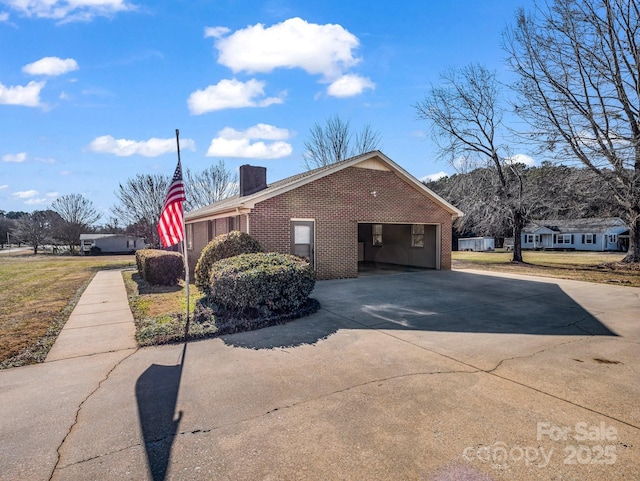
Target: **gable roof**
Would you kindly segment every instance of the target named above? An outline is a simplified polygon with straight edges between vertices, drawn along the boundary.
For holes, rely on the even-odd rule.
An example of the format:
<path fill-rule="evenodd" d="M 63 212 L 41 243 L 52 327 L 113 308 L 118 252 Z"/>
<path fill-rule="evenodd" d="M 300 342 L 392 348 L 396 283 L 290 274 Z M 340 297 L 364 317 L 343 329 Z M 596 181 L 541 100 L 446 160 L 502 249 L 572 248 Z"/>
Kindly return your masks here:
<path fill-rule="evenodd" d="M 237 195 L 195 210 L 185 214 L 185 222 L 207 219 L 226 212 L 235 211 L 239 213 L 244 209 L 251 209 L 258 203 L 307 184 L 347 168 L 362 164 L 378 170 L 385 170 L 392 171 L 417 190 L 450 213 L 454 218 L 464 216 L 463 212 L 458 209 L 429 189 L 421 182 L 403 169 L 380 151 L 372 151 L 335 163 L 291 176 L 268 185 L 265 189 L 253 194 L 241 197 Z"/>
<path fill-rule="evenodd" d="M 595 233 L 604 232 L 617 227 L 625 230 L 629 228 L 622 219 L 615 217 L 607 218 L 595 218 L 573 219 L 564 220 L 560 219 L 556 220 L 538 220 L 532 221 L 523 228 L 522 233 L 533 233 L 545 229 L 557 233 Z"/>

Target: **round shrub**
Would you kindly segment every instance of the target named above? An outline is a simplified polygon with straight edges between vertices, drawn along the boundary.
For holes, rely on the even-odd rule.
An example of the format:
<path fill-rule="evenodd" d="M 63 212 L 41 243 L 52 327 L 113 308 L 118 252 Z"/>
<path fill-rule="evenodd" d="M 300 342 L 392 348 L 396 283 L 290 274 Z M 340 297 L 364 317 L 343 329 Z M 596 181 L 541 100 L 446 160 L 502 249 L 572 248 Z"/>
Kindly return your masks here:
<path fill-rule="evenodd" d="M 303 306 L 315 285 L 315 272 L 308 262 L 294 255 L 274 253 L 253 253 L 240 255 L 217 262 L 212 266 L 209 286 L 210 298 L 217 306 L 235 315 L 239 314 L 250 317 L 266 316 L 293 311 Z"/>
<path fill-rule="evenodd" d="M 223 234 L 218 236 L 209 243 L 203 250 L 195 267 L 194 280 L 197 287 L 203 292 L 208 292 L 211 270 L 214 263 L 221 260 L 242 254 L 262 252 L 261 246 L 254 238 L 247 234 L 239 231 L 233 231 L 227 234 Z"/>
<path fill-rule="evenodd" d="M 172 286 L 177 285 L 179 281 L 184 278 L 184 264 L 182 255 L 176 252 L 153 249 L 141 249 L 136 252 L 136 262 L 140 276 L 150 284 Z"/>

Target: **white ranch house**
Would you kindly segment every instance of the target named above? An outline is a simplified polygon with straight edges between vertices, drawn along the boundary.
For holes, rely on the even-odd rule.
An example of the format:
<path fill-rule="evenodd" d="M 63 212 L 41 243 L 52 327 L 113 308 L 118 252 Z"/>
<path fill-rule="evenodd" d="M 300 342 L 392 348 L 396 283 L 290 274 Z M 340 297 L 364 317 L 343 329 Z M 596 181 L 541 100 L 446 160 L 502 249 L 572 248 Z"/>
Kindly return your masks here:
<path fill-rule="evenodd" d="M 627 251 L 629 246 L 629 227 L 621 219 L 617 218 L 603 218 L 560 220 L 538 220 L 530 222 L 522 231 L 522 249 L 555 250 L 608 251 Z"/>

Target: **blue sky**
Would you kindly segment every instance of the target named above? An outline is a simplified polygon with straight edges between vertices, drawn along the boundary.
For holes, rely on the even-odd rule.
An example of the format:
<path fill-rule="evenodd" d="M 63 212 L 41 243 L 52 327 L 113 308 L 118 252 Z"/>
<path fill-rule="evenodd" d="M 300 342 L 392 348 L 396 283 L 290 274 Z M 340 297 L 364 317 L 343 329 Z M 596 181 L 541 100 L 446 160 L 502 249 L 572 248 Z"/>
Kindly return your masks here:
<path fill-rule="evenodd" d="M 349 121 L 354 132 L 367 123 L 381 133 L 381 150 L 417 178 L 453 170 L 446 162 L 437 162 L 434 142 L 426 135 L 427 123 L 417 120 L 413 105 L 422 99 L 444 68 L 477 62 L 495 70 L 503 81 L 509 78 L 500 44 L 501 34 L 519 6 L 531 7 L 531 0 L 472 0 L 384 2 L 360 1 L 221 1 L 51 0 L 0 0 L 0 211 L 46 209 L 57 196 L 78 192 L 91 200 L 107 222 L 118 185 L 139 173 L 163 173 L 171 176 L 176 164 L 175 129 L 180 129 L 183 169 L 200 170 L 223 158 L 230 170 L 246 163 L 267 167 L 269 182 L 303 171 L 304 142 L 311 127 L 336 114 Z"/>

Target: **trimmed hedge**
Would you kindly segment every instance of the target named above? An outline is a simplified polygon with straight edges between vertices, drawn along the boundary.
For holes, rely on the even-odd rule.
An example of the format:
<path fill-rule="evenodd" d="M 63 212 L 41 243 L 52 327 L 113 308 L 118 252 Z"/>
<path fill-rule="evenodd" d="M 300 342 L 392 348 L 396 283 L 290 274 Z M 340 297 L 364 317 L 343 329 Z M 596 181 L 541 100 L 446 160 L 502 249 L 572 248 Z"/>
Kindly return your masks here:
<path fill-rule="evenodd" d="M 214 263 L 220 260 L 243 254 L 262 252 L 261 246 L 254 238 L 247 234 L 239 231 L 233 231 L 227 234 L 223 234 L 218 236 L 209 243 L 203 250 L 197 263 L 195 268 L 194 279 L 196 285 L 201 292 L 208 293 L 211 273 L 211 269 Z"/>
<path fill-rule="evenodd" d="M 151 284 L 172 286 L 177 284 L 179 280 L 184 279 L 184 263 L 182 255 L 176 252 L 153 249 L 141 249 L 136 252 L 136 263 L 140 276 L 146 281 Z"/>
<path fill-rule="evenodd" d="M 210 283 L 208 287 L 211 300 L 230 314 L 257 317 L 289 312 L 301 308 L 306 302 L 315 285 L 315 272 L 308 262 L 294 255 L 274 253 L 255 253 L 240 255 L 216 262 L 211 269 Z"/>

